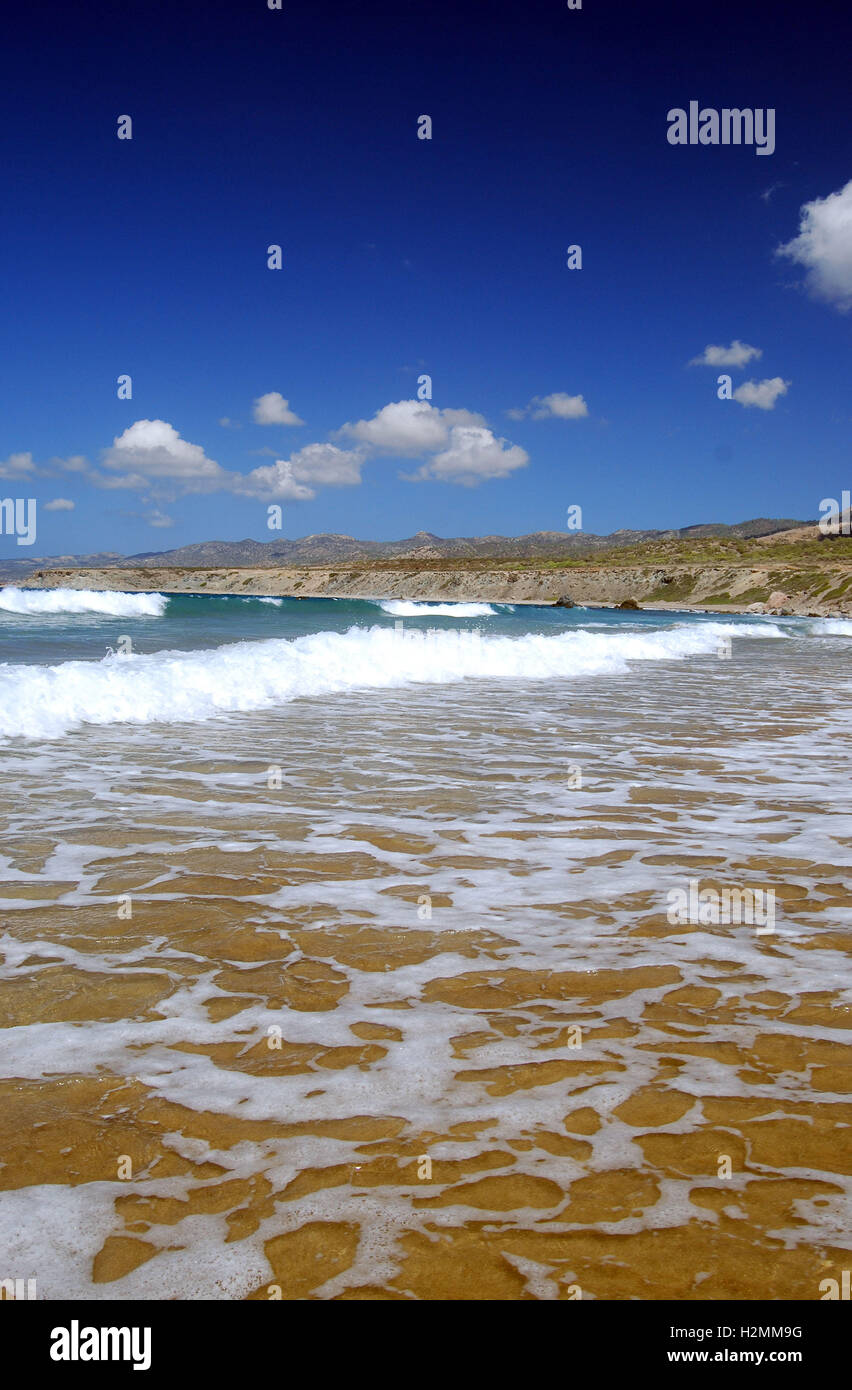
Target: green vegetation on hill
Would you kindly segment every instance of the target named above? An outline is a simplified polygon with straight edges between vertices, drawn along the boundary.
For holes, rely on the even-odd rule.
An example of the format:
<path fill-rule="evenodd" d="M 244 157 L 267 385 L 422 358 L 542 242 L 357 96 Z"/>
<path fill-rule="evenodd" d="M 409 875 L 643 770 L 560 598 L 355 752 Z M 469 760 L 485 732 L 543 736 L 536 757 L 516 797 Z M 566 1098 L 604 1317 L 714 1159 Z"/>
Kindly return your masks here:
<path fill-rule="evenodd" d="M 500 568 L 527 569 L 572 569 L 601 566 L 633 567 L 639 565 L 691 566 L 728 565 L 766 568 L 773 565 L 807 565 L 809 569 L 852 563 L 852 537 L 839 537 L 829 542 L 812 540 L 761 542 L 756 540 L 703 537 L 693 540 L 673 539 L 648 541 L 575 555 L 538 557 L 512 561 L 496 560 Z"/>

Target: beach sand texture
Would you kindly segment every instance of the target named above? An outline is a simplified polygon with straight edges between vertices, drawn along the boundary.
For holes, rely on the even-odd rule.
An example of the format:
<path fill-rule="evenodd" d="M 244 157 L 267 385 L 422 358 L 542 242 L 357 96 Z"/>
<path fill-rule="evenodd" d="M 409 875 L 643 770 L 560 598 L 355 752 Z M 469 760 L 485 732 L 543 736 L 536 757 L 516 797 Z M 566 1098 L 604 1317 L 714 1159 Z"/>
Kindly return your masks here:
<path fill-rule="evenodd" d="M 0 1151 L 0 1219 L 14 1268 L 38 1273 L 41 1297 L 399 1299 L 818 1299 L 820 1282 L 847 1269 L 852 1120 L 849 1048 L 849 819 L 836 655 L 816 664 L 785 649 L 783 678 L 757 642 L 736 662 L 709 661 L 558 687 L 459 686 L 355 693 L 202 725 L 87 729 L 33 753 L 11 748 L 0 793 L 7 862 L 0 915 Z M 773 935 L 748 925 L 671 924 L 666 893 L 688 882 L 772 886 L 778 910 Z"/>

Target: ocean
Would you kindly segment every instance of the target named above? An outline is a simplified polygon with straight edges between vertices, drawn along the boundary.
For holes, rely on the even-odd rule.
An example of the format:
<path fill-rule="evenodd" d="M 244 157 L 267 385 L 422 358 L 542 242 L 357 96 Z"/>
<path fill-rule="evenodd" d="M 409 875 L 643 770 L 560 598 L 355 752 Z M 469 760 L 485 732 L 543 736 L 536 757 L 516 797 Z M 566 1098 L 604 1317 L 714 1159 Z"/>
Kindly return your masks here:
<path fill-rule="evenodd" d="M 850 664 L 852 621 L 491 605 L 15 590 L 0 595 L 0 1278 L 36 1279 L 39 1298 L 202 1299 L 812 1299 L 847 1266 L 851 1149 Z"/>

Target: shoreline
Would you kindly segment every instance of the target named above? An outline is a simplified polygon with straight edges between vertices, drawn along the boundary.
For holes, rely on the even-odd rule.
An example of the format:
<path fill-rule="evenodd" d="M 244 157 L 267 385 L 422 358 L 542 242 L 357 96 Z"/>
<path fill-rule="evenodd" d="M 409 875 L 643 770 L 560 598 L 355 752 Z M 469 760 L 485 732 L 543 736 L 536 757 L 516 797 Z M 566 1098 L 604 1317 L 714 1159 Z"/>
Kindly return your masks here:
<path fill-rule="evenodd" d="M 551 568 L 451 568 L 319 566 L 253 568 L 115 567 L 38 570 L 14 587 L 25 589 L 86 589 L 110 591 L 308 599 L 330 598 L 381 601 L 510 603 L 516 605 L 616 609 L 624 605 L 648 611 L 751 614 L 773 616 L 852 617 L 852 567 L 842 563 L 817 568 L 773 565 L 666 566 L 658 565 L 609 566 L 589 565 L 556 571 Z"/>

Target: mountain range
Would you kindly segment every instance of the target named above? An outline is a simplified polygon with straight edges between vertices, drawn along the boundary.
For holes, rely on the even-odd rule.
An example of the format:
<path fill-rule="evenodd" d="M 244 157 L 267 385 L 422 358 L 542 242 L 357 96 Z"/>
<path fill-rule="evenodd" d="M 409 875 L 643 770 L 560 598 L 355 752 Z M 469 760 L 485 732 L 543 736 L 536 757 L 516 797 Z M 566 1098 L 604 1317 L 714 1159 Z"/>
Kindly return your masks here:
<path fill-rule="evenodd" d="M 354 561 L 385 562 L 480 559 L 494 560 L 548 558 L 585 554 L 657 540 L 698 540 L 710 536 L 742 539 L 760 537 L 812 526 L 816 523 L 790 519 L 757 518 L 736 524 L 704 523 L 671 530 L 620 530 L 604 536 L 590 533 L 541 531 L 514 537 L 492 535 L 476 537 L 444 538 L 423 530 L 406 539 L 394 541 L 363 541 L 344 534 L 323 533 L 292 540 L 284 539 L 198 542 L 171 550 L 146 552 L 125 556 L 115 552 L 45 557 L 0 557 L 0 579 L 7 583 L 25 579 L 36 569 L 55 568 L 158 567 L 273 567 L 293 565 L 323 565 Z"/>

